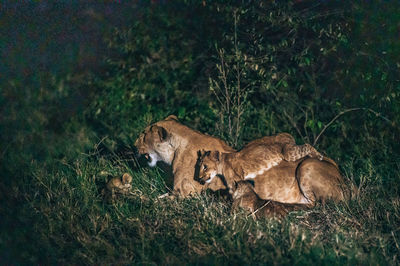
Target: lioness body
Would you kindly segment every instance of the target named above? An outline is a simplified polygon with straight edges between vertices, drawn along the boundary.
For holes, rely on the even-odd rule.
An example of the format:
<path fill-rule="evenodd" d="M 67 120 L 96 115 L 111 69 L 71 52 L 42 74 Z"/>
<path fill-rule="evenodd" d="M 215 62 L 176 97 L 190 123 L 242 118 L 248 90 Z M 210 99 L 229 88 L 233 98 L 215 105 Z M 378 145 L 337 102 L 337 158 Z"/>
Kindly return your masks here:
<path fill-rule="evenodd" d="M 174 177 L 174 191 L 178 192 L 181 196 L 186 196 L 192 193 L 197 193 L 207 188 L 214 190 L 224 189 L 225 187 L 221 180 L 217 179 L 210 183 L 203 185 L 195 180 L 195 170 L 197 159 L 197 151 L 202 149 L 211 150 L 215 150 L 223 152 L 233 152 L 234 150 L 221 140 L 201 133 L 190 128 L 178 122 L 176 116 L 170 116 L 165 119 L 147 127 L 137 140 L 135 145 L 138 150 L 139 154 L 144 155 L 148 157 L 150 166 L 155 166 L 158 160 L 171 165 Z"/>
<path fill-rule="evenodd" d="M 284 160 L 274 164 L 269 159 L 269 150 L 264 149 L 267 144 L 261 143 L 256 143 L 247 146 L 239 152 L 231 153 L 221 153 L 217 151 L 204 152 L 201 156 L 200 163 L 200 179 L 209 181 L 213 180 L 215 176 L 220 175 L 224 177 L 231 193 L 233 193 L 237 182 L 248 179 L 254 180 L 254 191 L 261 199 L 277 201 L 284 203 L 311 204 L 316 200 L 330 198 L 337 200 L 344 200 L 344 193 L 342 189 L 343 179 L 338 170 L 336 164 L 331 164 L 331 159 L 327 158 L 322 161 L 318 159 L 309 158 L 304 161 L 299 161 L 291 162 Z"/>

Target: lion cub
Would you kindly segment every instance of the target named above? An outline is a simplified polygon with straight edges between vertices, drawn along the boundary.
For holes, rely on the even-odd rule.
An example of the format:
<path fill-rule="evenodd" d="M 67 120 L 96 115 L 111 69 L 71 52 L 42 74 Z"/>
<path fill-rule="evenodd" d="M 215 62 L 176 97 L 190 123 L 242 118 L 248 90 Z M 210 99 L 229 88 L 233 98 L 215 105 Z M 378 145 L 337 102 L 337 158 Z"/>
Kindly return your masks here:
<path fill-rule="evenodd" d="M 233 153 L 221 153 L 217 151 L 198 151 L 199 181 L 207 183 L 212 181 L 216 175 L 220 175 L 224 176 L 228 188 L 232 194 L 234 183 L 242 180 L 253 179 L 257 176 L 261 175 L 284 160 L 290 162 L 296 161 L 307 156 L 321 160 L 324 157 L 309 144 L 301 145 L 296 145 L 294 139 L 290 134 L 283 133 L 275 136 L 261 138 L 249 143 L 241 151 Z"/>
<path fill-rule="evenodd" d="M 274 136 L 266 136 L 255 140 L 247 144 L 244 149 L 260 144 L 265 145 L 268 152 L 269 160 L 279 162 L 283 160 L 290 162 L 296 161 L 310 155 L 311 158 L 317 158 L 322 161 L 324 158 L 314 147 L 307 143 L 303 145 L 297 145 L 293 136 L 288 133 L 280 133 Z"/>
<path fill-rule="evenodd" d="M 122 178 L 116 177 L 112 178 L 107 184 L 107 188 L 111 193 L 115 193 L 126 194 L 130 191 L 131 187 L 132 180 L 132 176 L 127 173 L 126 173 L 124 174 L 123 174 Z"/>

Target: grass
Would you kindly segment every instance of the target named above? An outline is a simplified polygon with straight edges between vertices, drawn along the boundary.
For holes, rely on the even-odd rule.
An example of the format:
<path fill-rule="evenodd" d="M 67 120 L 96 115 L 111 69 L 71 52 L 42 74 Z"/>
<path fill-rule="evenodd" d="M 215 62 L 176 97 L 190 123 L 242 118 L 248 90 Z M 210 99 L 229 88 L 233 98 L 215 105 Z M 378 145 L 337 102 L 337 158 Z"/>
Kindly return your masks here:
<path fill-rule="evenodd" d="M 343 170 L 347 178 L 356 180 L 360 189 L 359 196 L 349 202 L 321 204 L 312 210 L 294 212 L 281 222 L 267 219 L 254 220 L 244 213 L 231 214 L 229 201 L 223 196 L 208 192 L 186 199 L 157 198 L 170 190 L 164 179 L 165 175 L 161 169 L 141 168 L 133 158 L 101 152 L 97 141 L 92 141 L 92 150 L 58 159 L 48 157 L 44 162 L 30 162 L 23 180 L 11 182 L 5 202 L 14 205 L 15 209 L 1 208 L 7 217 L 2 222 L 3 228 L 0 239 L 2 260 L 9 263 L 71 264 L 245 264 L 399 264 L 399 249 L 400 199 L 397 193 L 392 193 L 380 184 L 386 174 L 392 174 L 398 180 L 398 173 L 384 168 L 374 167 L 373 163 L 366 160 L 364 167 L 356 169 L 350 164 L 343 165 Z M 133 176 L 132 192 L 112 198 L 102 193 L 106 182 L 111 176 L 121 176 L 126 171 Z M 82 138 L 82 132 L 77 131 L 74 138 L 65 141 L 65 145 L 76 145 L 80 141 L 87 142 L 90 137 Z"/>
<path fill-rule="evenodd" d="M 359 187 L 359 195 L 350 201 L 336 204 L 331 202 L 306 211 L 294 212 L 282 221 L 264 219 L 256 220 L 244 213 L 231 213 L 231 203 L 222 195 L 206 192 L 191 198 L 183 199 L 157 198 L 172 189 L 171 177 L 166 169 L 141 167 L 130 153 L 117 153 L 113 147 L 121 147 L 117 139 L 110 137 L 99 138 L 89 122 L 79 115 L 68 117 L 60 113 L 59 117 L 65 117 L 55 129 L 51 123 L 49 110 L 55 107 L 63 99 L 56 95 L 42 101 L 38 96 L 22 103 L 7 102 L 7 118 L 1 121 L 2 134 L 1 151 L 0 214 L 0 257 L 3 264 L 274 264 L 399 264 L 400 230 L 399 161 L 385 140 L 371 137 L 371 142 L 355 142 L 352 147 L 353 153 L 347 155 L 337 150 L 332 157 L 339 159 L 342 173 Z M 134 178 L 130 195 L 119 195 L 113 198 L 102 192 L 109 177 L 120 176 L 127 171 Z M 147 115 L 138 118 L 131 134 L 136 135 L 149 123 Z M 366 150 L 378 148 L 381 153 L 374 156 Z"/>

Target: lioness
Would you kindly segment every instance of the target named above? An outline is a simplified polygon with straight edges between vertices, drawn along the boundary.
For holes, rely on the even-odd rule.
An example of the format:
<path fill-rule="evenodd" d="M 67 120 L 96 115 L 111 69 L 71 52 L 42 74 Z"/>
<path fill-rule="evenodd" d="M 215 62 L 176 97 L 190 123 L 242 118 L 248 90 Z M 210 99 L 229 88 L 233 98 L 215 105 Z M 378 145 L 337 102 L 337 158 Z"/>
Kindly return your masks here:
<path fill-rule="evenodd" d="M 199 173 L 199 179 L 208 182 L 212 181 L 216 175 L 223 176 L 231 194 L 234 193 L 235 184 L 241 180 L 254 179 L 254 190 L 261 199 L 267 199 L 284 203 L 313 204 L 316 200 L 330 198 L 341 200 L 345 197 L 342 187 L 344 183 L 336 165 L 331 163 L 331 159 L 325 157 L 323 162 L 318 159 L 309 158 L 304 161 L 289 162 L 281 159 L 278 164 L 276 160 L 270 160 L 269 154 L 270 150 L 266 148 L 266 144 L 259 142 L 254 144 L 248 145 L 239 152 L 231 153 L 222 153 L 218 151 L 200 151 L 198 155 Z"/>
<path fill-rule="evenodd" d="M 190 128 L 180 123 L 176 116 L 170 115 L 165 119 L 149 126 L 141 133 L 135 144 L 140 156 L 143 155 L 147 158 L 149 166 L 155 166 L 158 161 L 162 161 L 172 166 L 173 175 L 174 175 L 173 189 L 182 196 L 186 196 L 192 193 L 197 193 L 207 188 L 214 190 L 225 189 L 224 185 L 219 178 L 205 185 L 201 184 L 195 180 L 195 170 L 197 159 L 197 151 L 202 149 L 209 150 L 215 150 L 223 152 L 234 152 L 234 150 L 221 140 L 201 133 Z"/>

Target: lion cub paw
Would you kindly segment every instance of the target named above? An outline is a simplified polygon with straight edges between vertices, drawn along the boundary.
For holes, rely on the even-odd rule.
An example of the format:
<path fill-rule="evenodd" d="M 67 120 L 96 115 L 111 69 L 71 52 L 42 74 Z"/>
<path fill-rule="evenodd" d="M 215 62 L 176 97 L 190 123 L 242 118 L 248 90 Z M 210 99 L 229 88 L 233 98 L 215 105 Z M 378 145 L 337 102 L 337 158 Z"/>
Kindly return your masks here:
<path fill-rule="evenodd" d="M 324 158 L 324 156 L 313 147 L 309 144 L 305 144 L 310 151 L 310 157 L 319 159 L 321 162 Z"/>

